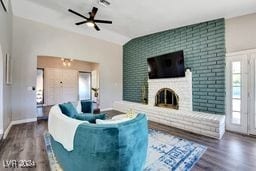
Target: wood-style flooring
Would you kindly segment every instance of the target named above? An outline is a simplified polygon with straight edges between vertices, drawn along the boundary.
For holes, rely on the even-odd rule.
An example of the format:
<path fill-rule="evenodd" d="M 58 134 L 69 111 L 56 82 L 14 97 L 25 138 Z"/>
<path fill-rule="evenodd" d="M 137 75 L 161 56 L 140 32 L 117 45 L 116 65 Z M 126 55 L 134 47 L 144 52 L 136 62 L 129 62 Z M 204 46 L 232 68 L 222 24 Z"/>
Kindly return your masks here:
<path fill-rule="evenodd" d="M 256 138 L 238 134 L 229 132 L 226 132 L 222 140 L 218 140 L 195 134 L 153 122 L 150 122 L 148 127 L 158 130 L 169 133 L 169 134 L 202 144 L 208 147 L 207 151 L 204 154 L 201 158 L 193 168 L 192 171 L 256 171 Z M 0 149 L 0 163 L 4 160 L 21 160 L 19 159 L 34 160 L 37 165 L 35 169 L 22 169 L 22 171 L 27 170 L 49 171 L 49 166 L 47 156 L 44 145 L 43 134 L 47 129 L 47 121 L 41 119 L 41 121 L 30 123 L 17 125 L 13 126 L 8 135 L 5 141 L 1 144 Z M 121 113 L 117 111 L 108 111 L 107 113 L 110 118 L 114 115 Z M 11 169 L 4 169 L 1 165 L 0 170 L 13 170 Z"/>

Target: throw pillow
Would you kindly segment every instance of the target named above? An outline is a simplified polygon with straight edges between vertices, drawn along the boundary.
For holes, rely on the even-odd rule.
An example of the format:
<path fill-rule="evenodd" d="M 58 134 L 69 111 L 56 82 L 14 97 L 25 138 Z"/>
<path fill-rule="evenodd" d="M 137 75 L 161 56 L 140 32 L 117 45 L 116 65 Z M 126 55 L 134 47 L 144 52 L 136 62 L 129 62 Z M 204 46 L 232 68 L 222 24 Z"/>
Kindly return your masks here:
<path fill-rule="evenodd" d="M 84 113 L 92 113 L 93 102 L 90 100 L 81 100 L 81 111 Z"/>
<path fill-rule="evenodd" d="M 100 119 L 104 120 L 106 118 L 105 114 L 88 114 L 80 113 L 74 116 L 76 117 L 73 118 L 80 120 L 87 121 L 91 123 L 96 123 L 96 119 Z"/>
<path fill-rule="evenodd" d="M 71 102 L 66 103 L 60 104 L 59 105 L 59 106 L 61 110 L 61 112 L 67 116 L 72 118 L 76 115 L 78 114 L 78 113 L 75 108 Z"/>

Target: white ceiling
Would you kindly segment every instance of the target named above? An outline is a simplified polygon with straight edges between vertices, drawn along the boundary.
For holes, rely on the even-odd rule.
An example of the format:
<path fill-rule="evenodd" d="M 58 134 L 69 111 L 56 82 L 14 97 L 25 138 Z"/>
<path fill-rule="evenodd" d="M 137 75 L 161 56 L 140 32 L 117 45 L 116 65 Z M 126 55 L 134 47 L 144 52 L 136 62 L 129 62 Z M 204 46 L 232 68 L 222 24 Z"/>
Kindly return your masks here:
<path fill-rule="evenodd" d="M 13 11 L 14 15 L 48 24 L 57 27 L 76 32 L 120 44 L 124 44 L 131 39 L 136 37 L 169 29 L 219 18 L 228 18 L 256 12 L 256 0 L 107 0 L 112 3 L 109 7 L 105 7 L 98 4 L 98 0 L 12 0 Z M 93 6 L 98 7 L 99 10 L 95 18 L 100 19 L 113 20 L 113 25 L 102 24 L 98 24 L 102 31 L 98 32 L 91 28 L 89 28 L 85 25 L 77 26 L 73 23 L 84 20 L 68 12 L 67 9 L 70 8 L 85 15 L 91 10 Z"/>

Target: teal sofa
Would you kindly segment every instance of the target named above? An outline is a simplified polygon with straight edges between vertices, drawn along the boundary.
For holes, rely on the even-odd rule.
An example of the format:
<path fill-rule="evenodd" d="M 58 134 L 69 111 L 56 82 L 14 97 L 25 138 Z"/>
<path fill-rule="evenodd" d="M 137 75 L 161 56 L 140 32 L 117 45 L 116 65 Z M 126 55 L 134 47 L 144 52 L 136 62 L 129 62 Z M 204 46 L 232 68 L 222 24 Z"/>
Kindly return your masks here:
<path fill-rule="evenodd" d="M 146 160 L 147 153 L 148 139 L 148 123 L 145 114 L 138 114 L 136 118 L 128 121 L 116 124 L 92 124 L 84 123 L 79 125 L 76 131 L 74 139 L 74 149 L 71 151 L 66 151 L 61 144 L 57 142 L 51 137 L 51 141 L 53 150 L 57 159 L 64 171 L 142 171 Z"/>

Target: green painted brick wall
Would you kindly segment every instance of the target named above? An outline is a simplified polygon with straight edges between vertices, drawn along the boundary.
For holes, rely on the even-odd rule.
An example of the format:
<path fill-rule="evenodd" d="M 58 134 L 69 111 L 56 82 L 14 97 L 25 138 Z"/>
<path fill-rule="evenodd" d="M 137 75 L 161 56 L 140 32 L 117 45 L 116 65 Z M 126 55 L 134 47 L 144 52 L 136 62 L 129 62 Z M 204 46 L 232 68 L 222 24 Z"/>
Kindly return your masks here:
<path fill-rule="evenodd" d="M 137 102 L 141 102 L 142 91 L 142 87 L 147 77 L 148 66 L 147 65 L 147 58 L 180 50 L 184 50 L 185 66 L 192 68 L 192 76 L 193 80 L 192 84 L 193 88 L 193 110 L 219 114 L 225 114 L 225 26 L 224 19 L 215 20 L 206 22 L 174 29 L 136 38 L 130 41 L 123 46 L 123 99 L 128 101 Z"/>

